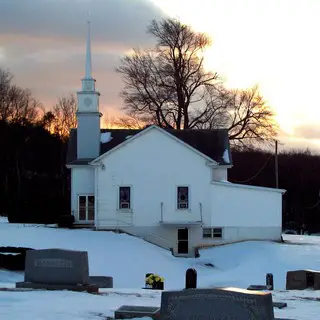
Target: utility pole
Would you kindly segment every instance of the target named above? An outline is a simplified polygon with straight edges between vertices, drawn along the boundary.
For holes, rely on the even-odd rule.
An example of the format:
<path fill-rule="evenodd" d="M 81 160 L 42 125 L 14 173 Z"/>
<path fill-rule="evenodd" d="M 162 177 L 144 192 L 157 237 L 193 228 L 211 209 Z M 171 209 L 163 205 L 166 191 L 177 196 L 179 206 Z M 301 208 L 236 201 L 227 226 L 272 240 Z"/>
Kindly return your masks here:
<path fill-rule="evenodd" d="M 279 188 L 279 181 L 278 164 L 278 140 L 275 140 L 275 174 L 276 188 Z"/>

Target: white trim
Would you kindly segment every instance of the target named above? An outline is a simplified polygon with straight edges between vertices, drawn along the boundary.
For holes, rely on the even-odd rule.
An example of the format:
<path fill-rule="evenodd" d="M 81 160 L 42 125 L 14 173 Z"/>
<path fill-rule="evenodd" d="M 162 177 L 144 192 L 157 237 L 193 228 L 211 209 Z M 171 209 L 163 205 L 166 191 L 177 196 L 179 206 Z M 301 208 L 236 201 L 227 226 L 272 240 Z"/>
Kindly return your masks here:
<path fill-rule="evenodd" d="M 94 223 L 96 228 L 97 228 L 99 223 L 98 214 L 98 168 L 94 168 L 94 186 L 95 192 L 94 197 L 95 195 L 94 206 Z"/>
<path fill-rule="evenodd" d="M 74 164 L 72 165 L 66 164 L 66 167 L 69 169 L 76 168 L 85 167 L 87 168 L 92 166 L 89 164 L 80 164 L 78 165 Z"/>
<path fill-rule="evenodd" d="M 126 213 L 132 213 L 133 211 L 133 195 L 132 190 L 133 192 L 133 186 L 129 184 L 120 184 L 122 185 L 117 185 L 117 197 L 116 202 L 117 200 L 117 207 L 116 205 L 117 211 L 117 213 L 121 213 L 119 214 Z M 126 209 L 127 208 L 120 208 L 120 188 L 122 187 L 129 187 L 130 189 L 130 208 Z"/>
<path fill-rule="evenodd" d="M 89 223 L 95 223 L 95 206 L 96 198 L 94 194 L 95 193 L 78 193 L 76 194 L 77 198 L 77 206 L 76 210 L 78 223 L 86 222 Z M 87 220 L 80 220 L 80 211 L 79 213 L 80 207 L 80 197 L 82 196 L 86 197 L 86 206 L 85 204 L 86 212 L 85 211 Z M 93 220 L 89 220 L 88 217 L 88 197 L 92 197 L 93 196 L 94 198 L 94 218 Z"/>
<path fill-rule="evenodd" d="M 103 154 L 98 157 L 89 163 L 90 165 L 94 165 L 103 158 L 134 140 L 138 138 L 149 131 L 155 129 L 165 134 L 172 139 L 188 148 L 205 159 L 211 164 L 214 165 L 218 165 L 218 163 L 214 160 L 201 152 L 170 133 L 163 129 L 155 125 L 152 125 L 145 129 L 134 135 L 129 139 L 125 140 L 121 143 L 115 147 Z"/>
<path fill-rule="evenodd" d="M 229 169 L 233 167 L 233 165 L 231 164 L 216 164 L 208 161 L 207 163 L 206 161 L 206 165 L 209 167 L 214 168 L 214 167 L 219 168 L 224 168 Z"/>
<path fill-rule="evenodd" d="M 191 203 L 190 188 L 191 190 L 190 185 L 182 184 L 178 184 L 180 185 L 176 185 L 175 198 L 175 211 L 180 212 L 191 212 Z M 178 188 L 181 187 L 187 187 L 188 189 L 188 208 L 185 209 L 181 208 L 183 209 L 178 208 Z"/>
<path fill-rule="evenodd" d="M 223 235 L 224 237 L 224 228 L 222 227 L 215 227 L 217 226 L 213 227 L 211 226 L 209 227 L 205 226 L 205 228 L 203 225 L 202 232 L 202 239 L 207 240 L 205 239 L 216 240 L 222 240 L 224 239 Z M 214 235 L 214 229 L 221 229 L 221 237 L 216 237 L 212 236 Z M 211 236 L 209 237 L 204 237 L 204 231 L 205 229 L 209 229 L 210 231 Z"/>
<path fill-rule="evenodd" d="M 248 185 L 237 184 L 229 182 L 222 182 L 212 181 L 211 184 L 220 186 L 231 187 L 248 189 L 255 190 L 265 191 L 279 193 L 283 194 L 287 192 L 286 191 L 285 189 L 280 189 L 265 187 L 256 186 Z"/>

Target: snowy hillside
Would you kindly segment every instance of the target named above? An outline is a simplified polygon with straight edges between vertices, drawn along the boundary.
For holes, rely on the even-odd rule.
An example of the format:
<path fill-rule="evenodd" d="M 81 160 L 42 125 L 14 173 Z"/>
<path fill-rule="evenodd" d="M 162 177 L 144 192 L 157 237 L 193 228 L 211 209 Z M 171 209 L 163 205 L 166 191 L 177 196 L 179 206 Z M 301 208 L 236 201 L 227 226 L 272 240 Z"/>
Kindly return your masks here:
<path fill-rule="evenodd" d="M 106 316 L 112 316 L 115 309 L 124 304 L 147 305 L 160 305 L 160 291 L 142 290 L 145 274 L 149 272 L 156 272 L 165 278 L 165 290 L 184 288 L 185 270 L 190 267 L 197 269 L 199 287 L 226 286 L 234 286 L 244 288 L 251 284 L 265 284 L 265 274 L 270 272 L 274 274 L 275 290 L 273 297 L 274 301 L 287 301 L 288 308 L 280 310 L 275 309 L 276 316 L 297 319 L 316 319 L 320 311 L 319 301 L 320 291 L 284 291 L 286 271 L 304 268 L 320 270 L 320 237 L 314 237 L 285 235 L 285 239 L 291 240 L 292 244 L 284 244 L 252 241 L 218 247 L 199 251 L 201 256 L 197 259 L 175 258 L 167 251 L 128 235 L 109 232 L 97 232 L 86 230 L 66 230 L 39 226 L 12 224 L 1 221 L 0 226 L 0 234 L 1 246 L 23 246 L 37 249 L 48 248 L 60 248 L 89 251 L 90 275 L 114 276 L 114 289 L 105 289 L 105 294 L 98 296 L 84 293 L 66 292 L 18 292 L 0 291 L 0 318 L 9 319 L 56 319 L 59 314 L 59 320 L 70 319 L 102 319 Z M 0 287 L 14 287 L 15 282 L 23 280 L 23 273 L 0 270 Z M 205 265 L 210 264 L 215 267 Z"/>

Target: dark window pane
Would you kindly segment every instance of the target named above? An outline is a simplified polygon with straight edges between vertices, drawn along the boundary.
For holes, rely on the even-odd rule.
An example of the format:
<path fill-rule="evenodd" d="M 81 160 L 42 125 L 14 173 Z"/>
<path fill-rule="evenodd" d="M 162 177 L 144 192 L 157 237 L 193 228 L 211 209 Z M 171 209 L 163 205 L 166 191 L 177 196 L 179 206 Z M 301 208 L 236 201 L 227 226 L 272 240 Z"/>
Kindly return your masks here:
<path fill-rule="evenodd" d="M 92 206 L 93 208 L 94 206 L 94 196 L 88 196 L 88 207 Z"/>
<path fill-rule="evenodd" d="M 131 196 L 130 191 L 130 187 L 120 187 L 119 190 L 119 208 L 122 209 L 130 209 Z"/>
<path fill-rule="evenodd" d="M 203 231 L 203 238 L 210 238 L 212 237 L 212 233 L 210 228 L 204 228 Z"/>
<path fill-rule="evenodd" d="M 86 196 L 79 196 L 79 220 L 86 220 Z"/>
<path fill-rule="evenodd" d="M 178 187 L 177 194 L 177 205 L 178 209 L 188 209 L 189 206 L 188 205 L 189 200 L 188 193 L 188 187 Z"/>
<path fill-rule="evenodd" d="M 188 240 L 188 229 L 178 229 L 178 240 Z"/>
<path fill-rule="evenodd" d="M 89 207 L 88 210 L 88 220 L 94 220 L 94 208 L 93 207 Z"/>
<path fill-rule="evenodd" d="M 88 196 L 88 220 L 94 220 L 94 196 Z"/>
<path fill-rule="evenodd" d="M 213 231 L 213 237 L 216 238 L 222 238 L 222 229 L 220 228 L 214 228 Z"/>
<path fill-rule="evenodd" d="M 86 196 L 79 196 L 79 201 L 80 207 L 81 205 L 84 206 L 86 205 Z"/>

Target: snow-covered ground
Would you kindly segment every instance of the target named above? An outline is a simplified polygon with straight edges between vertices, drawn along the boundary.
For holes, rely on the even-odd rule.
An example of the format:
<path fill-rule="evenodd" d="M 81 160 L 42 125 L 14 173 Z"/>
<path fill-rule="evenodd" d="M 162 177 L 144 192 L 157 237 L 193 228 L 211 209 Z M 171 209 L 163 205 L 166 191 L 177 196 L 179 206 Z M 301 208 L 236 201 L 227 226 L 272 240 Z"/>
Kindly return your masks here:
<path fill-rule="evenodd" d="M 38 249 L 47 248 L 59 248 L 88 251 L 90 275 L 99 275 L 114 276 L 114 289 L 104 289 L 101 295 L 63 291 L 35 291 L 17 292 L 0 290 L 0 319 L 57 320 L 103 319 L 114 314 L 114 310 L 124 304 L 156 306 L 160 305 L 161 291 L 143 290 L 145 273 L 156 272 L 165 278 L 165 290 L 184 288 L 186 269 L 192 267 L 198 271 L 198 287 L 229 286 L 246 288 L 251 284 L 265 284 L 265 273 L 274 273 L 275 290 L 273 294 L 273 300 L 287 302 L 288 307 L 281 310 L 275 308 L 275 315 L 278 317 L 302 320 L 320 319 L 320 291 L 285 291 L 286 271 L 304 268 L 320 270 L 320 237 L 285 235 L 285 240 L 289 240 L 291 244 L 252 241 L 218 247 L 200 251 L 201 258 L 195 259 L 175 258 L 167 251 L 129 235 L 109 232 L 82 230 L 70 230 L 32 225 L 10 224 L 3 218 L 0 223 L 0 246 L 20 246 Z M 23 281 L 23 273 L 0 270 L 0 288 L 15 288 L 15 281 Z M 211 263 L 214 267 L 205 265 Z"/>

